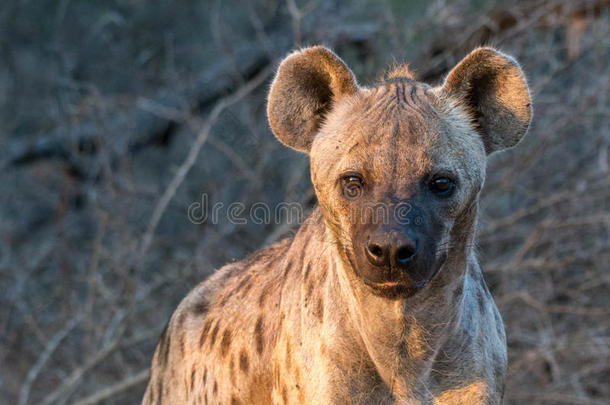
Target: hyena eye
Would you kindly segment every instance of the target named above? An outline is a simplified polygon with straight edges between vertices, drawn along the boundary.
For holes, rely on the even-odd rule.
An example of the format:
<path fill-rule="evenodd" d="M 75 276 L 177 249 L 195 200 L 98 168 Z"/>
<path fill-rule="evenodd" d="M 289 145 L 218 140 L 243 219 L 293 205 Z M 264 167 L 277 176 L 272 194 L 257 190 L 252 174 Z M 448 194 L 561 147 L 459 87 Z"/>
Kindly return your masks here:
<path fill-rule="evenodd" d="M 358 198 L 362 194 L 363 186 L 363 182 L 362 177 L 358 174 L 350 173 L 342 176 L 341 180 L 342 186 L 342 190 L 343 194 L 346 199 L 351 200 Z"/>
<path fill-rule="evenodd" d="M 431 191 L 440 197 L 448 197 L 453 194 L 455 187 L 455 182 L 447 177 L 436 177 L 429 183 L 429 187 Z"/>

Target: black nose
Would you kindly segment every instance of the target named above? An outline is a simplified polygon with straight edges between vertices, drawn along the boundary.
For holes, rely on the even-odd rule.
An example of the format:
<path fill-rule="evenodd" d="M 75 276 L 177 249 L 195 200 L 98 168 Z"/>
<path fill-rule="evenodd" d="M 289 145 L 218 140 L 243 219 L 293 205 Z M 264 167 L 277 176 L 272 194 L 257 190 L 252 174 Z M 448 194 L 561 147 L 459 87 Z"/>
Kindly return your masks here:
<path fill-rule="evenodd" d="M 376 232 L 369 236 L 365 249 L 367 258 L 372 265 L 379 266 L 383 266 L 402 267 L 414 259 L 418 252 L 419 248 L 418 239 L 403 233 L 380 233 Z"/>

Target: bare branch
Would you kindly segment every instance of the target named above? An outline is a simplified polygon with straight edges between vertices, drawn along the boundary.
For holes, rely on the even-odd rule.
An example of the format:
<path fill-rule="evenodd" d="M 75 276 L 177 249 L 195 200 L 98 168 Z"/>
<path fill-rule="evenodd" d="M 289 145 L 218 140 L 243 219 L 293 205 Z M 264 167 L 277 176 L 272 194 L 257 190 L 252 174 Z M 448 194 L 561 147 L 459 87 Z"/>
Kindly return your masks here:
<path fill-rule="evenodd" d="M 43 368 L 65 337 L 81 322 L 83 316 L 82 314 L 73 318 L 59 331 L 49 340 L 43 352 L 39 355 L 38 359 L 30 369 L 27 374 L 26 378 L 21 388 L 19 398 L 19 405 L 26 405 L 28 402 L 31 388 L 36 379 Z"/>
<path fill-rule="evenodd" d="M 85 398 L 79 400 L 73 405 L 92 405 L 113 397 L 133 387 L 146 382 L 149 377 L 149 369 L 145 369 L 136 374 L 121 381 L 105 388 Z"/>
<path fill-rule="evenodd" d="M 142 239 L 138 253 L 137 264 L 139 266 L 142 259 L 151 244 L 152 238 L 160 220 L 169 203 L 182 183 L 195 162 L 203 145 L 206 141 L 211 130 L 216 121 L 224 110 L 250 93 L 266 80 L 273 70 L 271 65 L 257 74 L 257 75 L 234 93 L 220 100 L 211 111 L 206 121 L 201 124 L 197 124 L 200 128 L 197 136 L 190 148 L 189 152 L 184 161 L 179 168 L 161 197 L 156 204 L 147 229 Z"/>

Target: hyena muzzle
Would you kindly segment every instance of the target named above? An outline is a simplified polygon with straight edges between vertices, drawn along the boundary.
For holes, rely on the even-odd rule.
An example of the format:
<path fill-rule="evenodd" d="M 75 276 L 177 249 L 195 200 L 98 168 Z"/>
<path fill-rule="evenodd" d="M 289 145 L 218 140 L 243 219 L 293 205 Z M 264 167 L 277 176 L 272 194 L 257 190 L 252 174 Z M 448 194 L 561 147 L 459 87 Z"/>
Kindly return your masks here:
<path fill-rule="evenodd" d="M 325 47 L 311 47 L 292 53 L 280 65 L 268 96 L 268 118 L 273 132 L 282 143 L 308 155 L 318 204 L 294 236 L 261 250 L 242 261 L 224 266 L 194 289 L 179 305 L 161 338 L 153 359 L 144 404 L 344 404 L 348 403 L 453 404 L 500 404 L 506 364 L 505 336 L 501 318 L 484 281 L 473 247 L 479 194 L 484 181 L 487 155 L 517 144 L 526 132 L 532 116 L 528 86 L 516 60 L 492 48 L 477 48 L 451 70 L 441 86 L 433 87 L 415 80 L 405 65 L 396 67 L 377 83 L 361 87 L 344 63 Z"/>

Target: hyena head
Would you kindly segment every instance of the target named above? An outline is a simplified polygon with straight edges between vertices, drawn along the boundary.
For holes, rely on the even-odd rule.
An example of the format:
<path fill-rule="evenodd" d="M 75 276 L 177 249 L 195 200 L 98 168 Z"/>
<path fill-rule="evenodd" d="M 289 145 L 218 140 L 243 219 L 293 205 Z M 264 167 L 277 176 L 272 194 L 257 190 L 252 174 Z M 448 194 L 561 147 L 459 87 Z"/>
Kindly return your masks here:
<path fill-rule="evenodd" d="M 485 178 L 486 155 L 517 144 L 527 131 L 531 117 L 530 97 L 525 79 L 515 60 L 491 48 L 475 49 L 451 71 L 441 87 L 432 87 L 415 81 L 406 66 L 398 66 L 380 82 L 370 87 L 359 86 L 352 73 L 335 54 L 323 47 L 312 47 L 291 54 L 281 63 L 271 88 L 268 103 L 268 117 L 273 132 L 281 142 L 310 156 L 312 180 L 325 222 L 347 268 L 351 269 L 358 280 L 377 294 L 389 297 L 405 297 L 416 293 L 435 277 L 454 248 L 464 252 L 472 242 L 478 194 Z"/>

